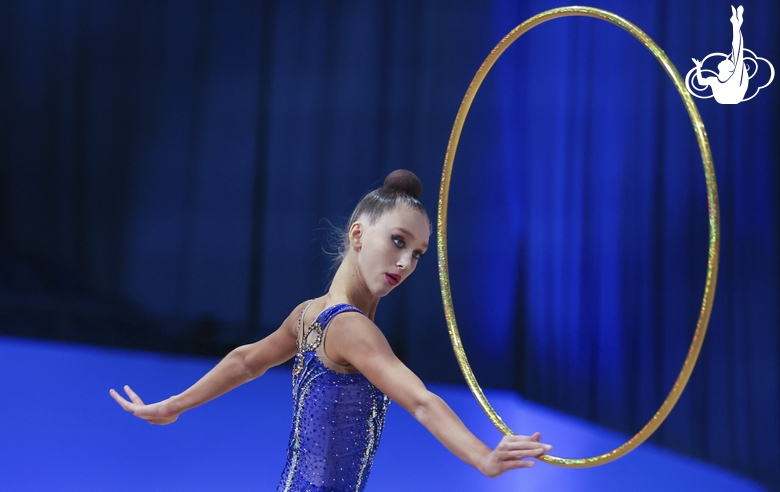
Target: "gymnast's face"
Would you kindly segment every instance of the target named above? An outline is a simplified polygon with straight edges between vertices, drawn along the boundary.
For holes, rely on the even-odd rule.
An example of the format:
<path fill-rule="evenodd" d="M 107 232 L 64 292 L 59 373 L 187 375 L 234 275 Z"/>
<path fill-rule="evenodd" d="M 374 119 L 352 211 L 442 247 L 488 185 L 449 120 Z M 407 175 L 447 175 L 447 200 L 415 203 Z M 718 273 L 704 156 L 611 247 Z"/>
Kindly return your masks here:
<path fill-rule="evenodd" d="M 414 209 L 401 204 L 393 210 L 385 213 L 373 224 L 369 224 L 367 220 L 359 220 L 350 228 L 350 239 L 357 254 L 357 267 L 364 284 L 373 295 L 381 297 L 386 295 L 409 276 L 415 269 L 420 258 L 427 251 L 430 232 L 430 224 L 427 218 Z"/>

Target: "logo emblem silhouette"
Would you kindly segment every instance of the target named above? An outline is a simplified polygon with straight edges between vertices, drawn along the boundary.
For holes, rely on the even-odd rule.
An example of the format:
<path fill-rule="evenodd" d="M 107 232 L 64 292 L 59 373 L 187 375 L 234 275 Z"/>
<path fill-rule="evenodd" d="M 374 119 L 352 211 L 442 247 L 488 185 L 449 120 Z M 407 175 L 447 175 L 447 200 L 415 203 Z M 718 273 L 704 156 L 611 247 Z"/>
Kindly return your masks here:
<path fill-rule="evenodd" d="M 741 30 L 743 19 L 744 7 L 740 6 L 736 9 L 731 5 L 732 14 L 730 21 L 732 25 L 732 52 L 728 55 L 721 53 L 714 53 L 707 55 L 702 61 L 692 58 L 695 67 L 687 73 L 685 81 L 688 91 L 694 96 L 702 99 L 713 97 L 719 104 L 735 104 L 752 99 L 763 88 L 769 85 L 774 77 L 774 66 L 764 58 L 756 56 L 752 51 L 744 47 L 744 42 Z M 764 62 L 769 71 L 768 80 L 762 85 L 758 85 L 758 79 L 753 83 L 749 82 L 759 73 L 760 62 Z M 710 57 L 714 61 L 721 60 L 717 65 L 718 72 L 703 67 Z M 747 97 L 749 85 L 755 87 Z M 702 96 L 698 93 L 708 93 L 711 89 L 711 94 Z"/>

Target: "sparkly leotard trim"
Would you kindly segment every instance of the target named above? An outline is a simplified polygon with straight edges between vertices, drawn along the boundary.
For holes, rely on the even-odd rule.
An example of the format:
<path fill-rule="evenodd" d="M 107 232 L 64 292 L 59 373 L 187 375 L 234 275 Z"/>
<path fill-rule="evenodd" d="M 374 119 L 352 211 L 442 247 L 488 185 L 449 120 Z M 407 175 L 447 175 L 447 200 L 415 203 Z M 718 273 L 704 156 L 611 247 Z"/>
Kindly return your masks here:
<path fill-rule="evenodd" d="M 299 347 L 293 371 L 293 419 L 286 464 L 277 491 L 312 492 L 332 492 L 363 491 L 371 468 L 385 420 L 386 411 L 390 400 L 360 373 L 340 373 L 327 368 L 317 355 L 316 350 L 322 342 L 329 323 L 338 314 L 350 311 L 362 312 L 349 304 L 339 304 L 325 309 L 299 339 Z M 311 301 L 301 313 L 298 327 L 300 332 L 304 313 Z"/>

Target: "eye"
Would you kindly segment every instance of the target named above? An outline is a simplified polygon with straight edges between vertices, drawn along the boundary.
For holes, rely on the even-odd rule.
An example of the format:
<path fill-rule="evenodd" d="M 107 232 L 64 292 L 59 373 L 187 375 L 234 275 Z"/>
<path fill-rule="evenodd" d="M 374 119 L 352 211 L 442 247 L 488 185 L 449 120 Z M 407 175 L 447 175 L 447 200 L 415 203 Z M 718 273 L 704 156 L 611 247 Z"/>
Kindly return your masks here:
<path fill-rule="evenodd" d="M 422 257 L 424 253 L 422 251 L 418 250 L 417 250 L 413 252 L 413 257 L 418 260 Z"/>
<path fill-rule="evenodd" d="M 398 236 L 392 236 L 392 240 L 395 244 L 397 247 L 401 248 L 405 247 L 405 243 L 404 239 Z"/>

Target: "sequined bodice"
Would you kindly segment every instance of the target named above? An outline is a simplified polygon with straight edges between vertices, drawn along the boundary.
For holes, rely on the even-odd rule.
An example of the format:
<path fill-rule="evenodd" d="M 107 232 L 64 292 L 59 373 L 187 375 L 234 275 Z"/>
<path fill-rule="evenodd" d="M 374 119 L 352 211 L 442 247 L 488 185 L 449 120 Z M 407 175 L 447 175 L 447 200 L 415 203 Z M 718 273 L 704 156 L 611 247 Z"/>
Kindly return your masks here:
<path fill-rule="evenodd" d="M 293 371 L 293 391 L 294 413 L 286 465 L 277 491 L 322 492 L 363 491 L 368 477 L 384 423 L 389 399 L 360 373 L 346 374 L 336 372 L 326 367 L 317 355 L 316 350 L 323 338 L 328 325 L 335 316 L 346 311 L 361 311 L 345 303 L 326 308 L 304 334 L 303 340 L 300 344 Z"/>

